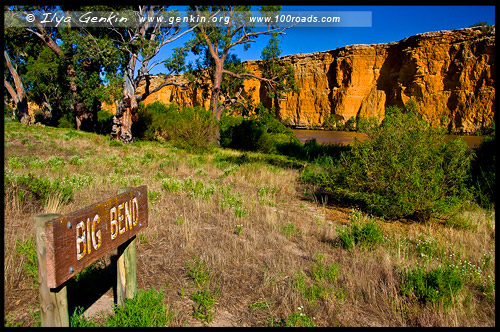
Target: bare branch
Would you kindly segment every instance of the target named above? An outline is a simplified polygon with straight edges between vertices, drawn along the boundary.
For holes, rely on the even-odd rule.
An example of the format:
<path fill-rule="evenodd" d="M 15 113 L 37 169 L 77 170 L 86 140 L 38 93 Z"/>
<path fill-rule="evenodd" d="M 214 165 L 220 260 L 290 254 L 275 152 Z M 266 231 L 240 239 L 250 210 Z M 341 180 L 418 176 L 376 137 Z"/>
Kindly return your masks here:
<path fill-rule="evenodd" d="M 245 79 L 245 77 L 253 78 L 257 79 L 261 81 L 272 83 L 276 83 L 274 80 L 257 76 L 253 74 L 249 73 L 235 73 L 231 71 L 225 69 L 224 68 L 222 72 L 229 75 L 239 79 Z"/>
<path fill-rule="evenodd" d="M 7 90 L 10 94 L 16 104 L 19 102 L 19 99 L 14 89 L 10 83 L 6 80 L 4 78 L 4 84 Z"/>
<path fill-rule="evenodd" d="M 167 82 L 167 81 L 171 76 L 172 75 L 167 75 L 166 80 L 154 89 L 150 91 L 148 90 L 150 89 L 146 89 L 145 93 L 142 94 L 137 96 L 136 97 L 137 102 L 144 100 L 146 97 L 160 90 L 164 87 L 169 86 L 171 85 L 180 87 L 187 90 L 187 86 L 184 84 L 176 82 Z"/>

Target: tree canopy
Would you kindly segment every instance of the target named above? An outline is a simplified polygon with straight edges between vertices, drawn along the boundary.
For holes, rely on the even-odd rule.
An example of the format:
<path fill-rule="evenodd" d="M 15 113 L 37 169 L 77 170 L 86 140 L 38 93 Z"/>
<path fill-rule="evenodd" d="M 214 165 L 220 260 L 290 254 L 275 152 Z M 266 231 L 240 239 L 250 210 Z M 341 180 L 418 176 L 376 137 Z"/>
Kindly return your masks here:
<path fill-rule="evenodd" d="M 278 39 L 286 29 L 270 24 L 265 28 L 256 28 L 249 20 L 250 15 L 256 15 L 251 6 L 192 6 L 188 8 L 188 13 L 225 18 L 214 24 L 202 24 L 195 22 L 187 26 L 180 24 L 162 24 L 158 17 L 180 15 L 176 10 L 170 10 L 165 6 L 89 6 L 81 7 L 63 5 L 59 6 L 13 6 L 8 9 L 26 14 L 33 14 L 38 17 L 30 27 L 6 27 L 4 34 L 5 39 L 4 54 L 6 66 L 4 73 L 4 99 L 6 103 L 13 103 L 16 117 L 23 122 L 31 122 L 28 110 L 28 102 L 38 105 L 39 109 L 36 120 L 49 125 L 95 131 L 102 103 L 118 103 L 110 135 L 125 142 L 133 141 L 131 125 L 137 120 L 138 103 L 167 85 L 173 85 L 183 88 L 187 87 L 172 78 L 179 73 L 191 78 L 192 83 L 204 89 L 206 96 L 210 95 L 212 115 L 219 120 L 222 111 L 238 105 L 238 110 L 245 110 L 249 103 L 242 94 L 246 79 L 259 79 L 264 83 L 270 97 L 274 98 L 279 112 L 279 101 L 283 94 L 295 88 L 291 66 L 282 66 L 277 59 L 280 54 Z M 139 17 L 144 18 L 135 26 L 114 26 L 104 27 L 57 25 L 43 25 L 40 19 L 46 11 L 62 15 L 75 11 L 133 11 Z M 263 73 L 261 77 L 247 71 L 235 52 L 238 45 L 247 50 L 260 36 L 271 36 L 269 44 L 262 52 Z M 151 70 L 163 66 L 162 82 L 154 87 L 151 86 Z M 261 6 L 260 13 L 266 14 L 279 12 L 281 6 Z M 186 63 L 186 56 L 190 50 L 196 57 L 194 63 Z M 184 41 L 183 46 L 171 47 L 167 45 L 177 40 Z M 145 88 L 141 95 L 137 93 L 138 85 L 144 83 Z M 159 52 L 165 48 L 168 55 L 159 59 Z"/>

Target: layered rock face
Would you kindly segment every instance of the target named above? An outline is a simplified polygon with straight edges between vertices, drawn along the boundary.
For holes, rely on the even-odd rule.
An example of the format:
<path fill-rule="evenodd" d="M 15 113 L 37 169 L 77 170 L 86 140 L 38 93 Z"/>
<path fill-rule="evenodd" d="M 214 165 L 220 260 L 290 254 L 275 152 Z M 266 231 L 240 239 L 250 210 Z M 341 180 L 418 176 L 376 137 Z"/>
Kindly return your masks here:
<path fill-rule="evenodd" d="M 326 118 L 333 115 L 342 122 L 359 117 L 375 117 L 382 121 L 387 106 L 403 106 L 410 98 L 416 102 L 422 115 L 433 125 L 445 124 L 453 132 L 472 133 L 491 126 L 494 120 L 495 106 L 495 30 L 483 31 L 478 27 L 458 30 L 433 32 L 415 35 L 396 42 L 384 44 L 346 46 L 329 51 L 286 56 L 281 58 L 282 62 L 292 64 L 300 89 L 299 93 L 288 93 L 280 103 L 280 119 L 293 126 L 300 127 L 321 126 Z M 203 96 L 202 92 L 192 88 L 182 90 L 176 87 L 168 86 L 144 100 L 146 104 L 159 100 L 166 103 L 176 102 L 180 105 L 191 106 L 201 105 L 208 108 L 209 96 Z M 270 108 L 273 102 L 266 95 L 264 86 L 257 79 L 245 81 L 245 91 L 253 98 L 255 105 L 260 102 Z M 260 61 L 249 61 L 244 63 L 247 69 L 257 75 L 261 73 Z"/>

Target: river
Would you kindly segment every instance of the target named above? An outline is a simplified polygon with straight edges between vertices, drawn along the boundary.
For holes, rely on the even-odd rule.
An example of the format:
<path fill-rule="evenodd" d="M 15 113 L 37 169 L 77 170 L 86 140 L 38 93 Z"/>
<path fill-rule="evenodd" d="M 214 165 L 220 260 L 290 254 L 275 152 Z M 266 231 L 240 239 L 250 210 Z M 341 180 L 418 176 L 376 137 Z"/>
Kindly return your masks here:
<path fill-rule="evenodd" d="M 339 143 L 345 145 L 347 145 L 354 141 L 355 138 L 362 141 L 368 139 L 367 135 L 363 133 L 346 131 L 338 131 L 316 130 L 292 129 L 292 130 L 296 136 L 301 142 L 305 142 L 307 140 L 315 138 L 318 143 L 327 144 L 332 144 Z M 446 135 L 445 139 L 447 140 L 459 137 L 462 137 L 470 148 L 477 147 L 480 145 L 484 138 L 484 136 L 468 135 Z"/>

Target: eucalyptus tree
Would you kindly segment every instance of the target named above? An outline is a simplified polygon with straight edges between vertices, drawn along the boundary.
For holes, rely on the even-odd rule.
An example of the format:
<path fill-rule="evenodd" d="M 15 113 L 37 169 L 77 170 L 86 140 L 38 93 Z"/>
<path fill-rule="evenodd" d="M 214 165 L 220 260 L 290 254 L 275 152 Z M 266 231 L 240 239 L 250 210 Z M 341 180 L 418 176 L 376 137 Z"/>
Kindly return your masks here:
<path fill-rule="evenodd" d="M 267 96 L 272 99 L 272 109 L 274 107 L 275 117 L 281 121 L 282 120 L 281 109 L 281 101 L 284 97 L 286 93 L 293 92 L 299 93 L 299 87 L 297 82 L 295 79 L 295 73 L 293 67 L 290 63 L 284 64 L 282 60 L 279 57 L 282 51 L 279 46 L 279 36 L 277 33 L 273 33 L 266 46 L 262 51 L 261 55 L 262 65 L 262 75 L 270 81 L 265 81 L 265 83 Z M 270 84 L 271 81 L 274 84 Z"/>
<path fill-rule="evenodd" d="M 20 75 L 18 71 L 17 65 L 12 61 L 10 56 L 5 48 L 4 55 L 7 70 L 9 71 L 4 72 L 4 85 L 7 91 L 11 97 L 15 105 L 13 109 L 14 113 L 12 115 L 18 118 L 20 122 L 25 123 L 29 121 L 28 107 L 28 103 L 25 88 Z M 3 99 L 5 103 L 8 104 L 7 100 Z"/>
<path fill-rule="evenodd" d="M 119 29 L 111 27 L 114 42 L 123 53 L 124 65 L 122 73 L 123 77 L 123 93 L 116 112 L 113 118 L 113 125 L 110 137 L 126 143 L 131 142 L 133 138 L 131 129 L 133 122 L 137 117 L 138 103 L 149 95 L 168 85 L 174 85 L 186 88 L 183 84 L 173 81 L 172 77 L 183 69 L 185 62 L 186 48 L 182 47 L 175 48 L 170 56 L 162 60 L 154 60 L 164 46 L 182 37 L 192 31 L 196 26 L 183 28 L 180 24 L 167 24 L 159 17 L 172 17 L 176 15 L 176 11 L 168 11 L 166 6 L 140 6 L 137 12 L 139 19 L 137 26 Z M 150 73 L 153 68 L 162 64 L 168 72 L 162 75 L 163 80 L 155 89 L 150 89 Z M 145 80 L 145 91 L 141 94 L 136 94 L 139 83 Z"/>
<path fill-rule="evenodd" d="M 281 35 L 290 27 L 280 28 L 270 22 L 265 29 L 257 29 L 250 18 L 254 14 L 251 6 L 233 6 L 190 6 L 190 13 L 198 17 L 203 17 L 209 13 L 221 19 L 215 20 L 207 20 L 207 24 L 200 24 L 195 28 L 194 45 L 191 50 L 196 55 L 202 56 L 204 64 L 211 76 L 211 86 L 210 107 L 214 117 L 219 120 L 224 110 L 229 108 L 233 105 L 241 102 L 241 97 L 244 87 L 244 81 L 252 78 L 262 80 L 272 87 L 277 82 L 272 78 L 261 77 L 245 71 L 233 53 L 238 46 L 242 46 L 245 51 L 254 43 L 259 36 L 276 34 Z M 261 6 L 260 11 L 263 15 L 270 12 L 278 13 L 281 6 Z M 225 79 L 233 82 L 232 89 L 222 89 Z M 202 66 L 197 66 L 199 72 Z"/>
<path fill-rule="evenodd" d="M 116 53 L 113 59 L 109 51 L 113 49 L 109 40 L 97 29 L 91 32 L 83 26 L 75 27 L 65 23 L 56 26 L 44 23 L 42 19 L 47 12 L 56 15 L 66 15 L 70 9 L 94 9 L 97 7 L 45 6 L 11 6 L 10 10 L 37 17 L 31 25 L 23 28 L 7 27 L 9 32 L 6 36 L 6 51 L 19 54 L 15 62 L 23 73 L 19 75 L 26 88 L 26 94 L 29 100 L 48 110 L 48 123 L 57 125 L 63 117 L 70 125 L 75 124 L 79 130 L 84 120 L 89 124 L 88 129 L 92 129 L 92 124 L 95 120 L 95 114 L 100 107 L 100 100 L 107 95 L 104 88 L 100 77 L 107 62 L 117 63 Z"/>
<path fill-rule="evenodd" d="M 39 53 L 42 45 L 28 35 L 23 29 L 6 26 L 4 32 L 4 58 L 5 62 L 4 73 L 4 83 L 6 94 L 4 92 L 4 104 L 10 104 L 9 98 L 14 103 L 13 114 L 20 122 L 28 123 L 30 120 L 28 109 L 28 101 L 29 87 L 23 78 L 27 70 L 26 65 L 31 57 Z"/>

